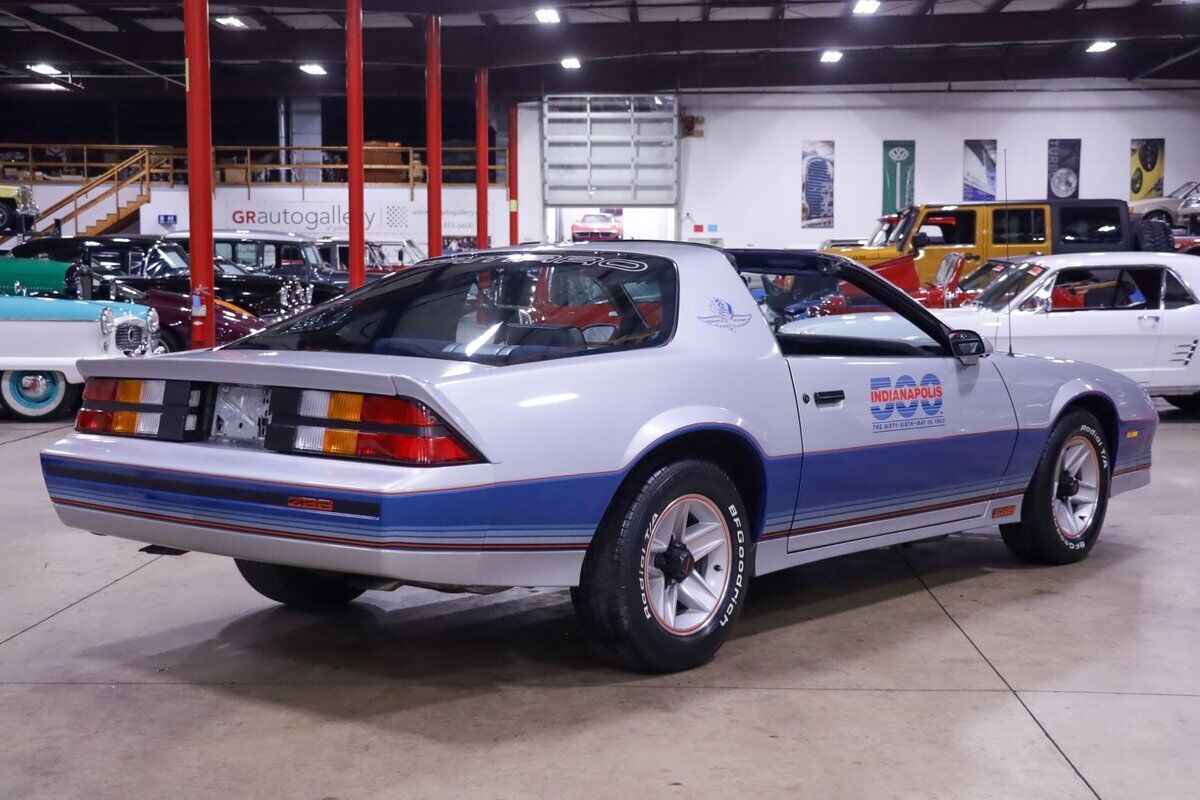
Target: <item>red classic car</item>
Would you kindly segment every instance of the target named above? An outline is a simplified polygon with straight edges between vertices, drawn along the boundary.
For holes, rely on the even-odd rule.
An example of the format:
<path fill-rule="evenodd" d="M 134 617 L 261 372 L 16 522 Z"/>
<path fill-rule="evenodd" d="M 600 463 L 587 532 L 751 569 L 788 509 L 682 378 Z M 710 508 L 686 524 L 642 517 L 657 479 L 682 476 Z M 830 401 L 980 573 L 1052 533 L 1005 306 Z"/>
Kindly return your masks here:
<path fill-rule="evenodd" d="M 572 241 L 616 240 L 622 238 L 622 223 L 611 213 L 588 213 L 572 224 L 571 230 Z"/>
<path fill-rule="evenodd" d="M 913 256 L 907 255 L 883 263 L 875 267 L 875 271 L 894 283 L 923 305 L 930 308 L 950 308 L 967 304 L 996 279 L 1019 263 L 1019 259 L 992 259 L 965 275 L 966 265 L 974 263 L 961 253 L 951 253 L 944 257 L 933 282 L 920 286 Z M 825 297 L 813 310 L 819 315 L 838 314 L 877 310 L 862 292 L 849 285 L 842 285 L 838 291 Z"/>

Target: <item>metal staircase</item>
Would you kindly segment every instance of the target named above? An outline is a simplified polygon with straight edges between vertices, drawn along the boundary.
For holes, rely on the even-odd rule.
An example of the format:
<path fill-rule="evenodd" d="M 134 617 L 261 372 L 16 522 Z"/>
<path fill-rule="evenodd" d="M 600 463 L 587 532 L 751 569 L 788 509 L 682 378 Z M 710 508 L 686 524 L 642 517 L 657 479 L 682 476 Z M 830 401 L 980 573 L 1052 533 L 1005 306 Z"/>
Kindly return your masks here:
<path fill-rule="evenodd" d="M 170 155 L 143 148 L 123 161 L 115 164 L 87 181 L 78 189 L 40 212 L 33 223 L 32 232 L 39 234 L 50 233 L 58 225 L 74 222 L 79 235 L 91 236 L 122 230 L 132 222 L 141 206 L 150 200 L 152 172 L 162 170 Z M 83 215 L 92 210 L 102 211 L 108 206 L 113 209 L 81 230 Z M 7 242 L 7 238 L 0 238 L 0 246 Z"/>

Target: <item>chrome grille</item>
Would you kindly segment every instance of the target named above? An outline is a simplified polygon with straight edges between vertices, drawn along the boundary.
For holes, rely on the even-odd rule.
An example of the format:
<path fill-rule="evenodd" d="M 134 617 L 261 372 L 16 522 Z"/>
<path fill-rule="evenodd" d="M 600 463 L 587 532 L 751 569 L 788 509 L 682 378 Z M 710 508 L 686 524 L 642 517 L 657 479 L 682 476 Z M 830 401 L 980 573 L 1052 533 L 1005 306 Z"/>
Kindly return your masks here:
<path fill-rule="evenodd" d="M 132 322 L 126 322 L 117 325 L 115 333 L 115 342 L 117 349 L 127 353 L 135 350 L 142 345 L 144 338 L 144 334 L 143 329 L 140 323 Z"/>

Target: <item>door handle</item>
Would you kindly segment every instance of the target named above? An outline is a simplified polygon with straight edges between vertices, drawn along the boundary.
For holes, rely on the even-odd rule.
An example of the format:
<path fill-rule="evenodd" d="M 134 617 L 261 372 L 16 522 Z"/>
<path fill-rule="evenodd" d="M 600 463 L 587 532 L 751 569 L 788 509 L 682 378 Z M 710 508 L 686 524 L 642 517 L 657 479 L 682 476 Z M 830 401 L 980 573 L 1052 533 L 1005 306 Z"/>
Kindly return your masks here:
<path fill-rule="evenodd" d="M 814 401 L 817 406 L 826 405 L 831 405 L 845 401 L 845 391 L 840 389 L 836 390 L 819 391 L 814 393 Z"/>
<path fill-rule="evenodd" d="M 1137 315 L 1139 320 L 1152 320 L 1156 322 L 1161 318 L 1157 315 L 1151 314 L 1145 314 L 1141 315 Z"/>

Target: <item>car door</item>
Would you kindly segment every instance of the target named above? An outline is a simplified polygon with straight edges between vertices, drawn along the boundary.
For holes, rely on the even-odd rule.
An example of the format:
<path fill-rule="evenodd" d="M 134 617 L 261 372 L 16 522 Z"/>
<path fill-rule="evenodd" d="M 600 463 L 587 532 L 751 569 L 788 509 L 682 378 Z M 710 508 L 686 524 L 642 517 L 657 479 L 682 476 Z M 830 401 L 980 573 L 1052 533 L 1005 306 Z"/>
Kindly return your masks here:
<path fill-rule="evenodd" d="M 968 367 L 950 354 L 934 335 L 941 330 L 930 315 L 910 300 L 860 286 L 886 311 L 810 318 L 785 325 L 778 336 L 793 378 L 804 448 L 801 480 L 788 549 L 792 552 L 891 533 L 981 519 L 997 490 L 1016 441 L 1015 412 L 998 370 L 987 357 Z"/>
<path fill-rule="evenodd" d="M 925 209 L 911 240 L 916 249 L 915 262 L 920 281 L 924 284 L 933 282 L 940 264 L 948 253 L 961 253 L 968 263 L 967 269 L 980 261 L 979 215 L 984 209 L 975 207 L 933 206 Z"/>
<path fill-rule="evenodd" d="M 989 208 L 990 220 L 985 240 L 987 244 L 986 258 L 1005 258 L 1045 254 L 1049 248 L 1047 241 L 1048 205 L 1027 205 Z"/>
<path fill-rule="evenodd" d="M 1183 388 L 1193 392 L 1200 385 L 1200 359 L 1197 352 L 1200 347 L 1200 305 L 1191 291 L 1173 270 L 1164 269 L 1164 276 L 1161 329 L 1155 363 L 1155 372 L 1150 388 Z"/>
<path fill-rule="evenodd" d="M 1160 307 L 1162 268 L 1155 266 L 1113 266 L 1099 267 L 1067 267 L 1052 273 L 1034 295 L 1009 315 L 1013 352 L 1029 353 L 1093 363 L 1122 373 L 1144 385 L 1149 385 L 1153 378 L 1163 315 Z"/>

